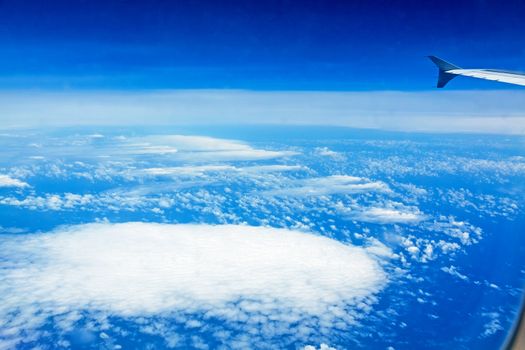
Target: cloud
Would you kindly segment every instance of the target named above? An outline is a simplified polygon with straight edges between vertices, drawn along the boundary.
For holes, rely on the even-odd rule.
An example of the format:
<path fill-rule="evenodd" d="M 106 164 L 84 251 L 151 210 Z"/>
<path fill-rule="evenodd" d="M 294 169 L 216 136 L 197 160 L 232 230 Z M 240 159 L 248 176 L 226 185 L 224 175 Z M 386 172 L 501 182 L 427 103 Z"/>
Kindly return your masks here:
<path fill-rule="evenodd" d="M 386 91 L 336 92 L 304 91 L 254 91 L 232 90 L 175 90 L 153 91 L 144 92 L 106 91 L 74 92 L 3 92 L 0 96 L 0 103 L 4 127 L 70 126 L 91 125 L 141 125 L 145 124 L 166 125 L 272 124 L 305 125 L 328 125 L 408 131 L 525 134 L 525 92 L 516 90 L 472 91 L 422 91 L 414 92 Z"/>
<path fill-rule="evenodd" d="M 13 197 L 0 197 L 0 204 L 28 208 L 32 210 L 64 210 L 96 204 L 101 201 L 103 205 L 116 204 L 116 200 L 120 200 L 120 198 L 116 199 L 109 196 L 101 197 L 97 197 L 91 194 L 84 194 L 82 195 L 70 193 L 66 193 L 62 195 L 52 194 L 47 194 L 44 196 L 37 196 L 31 195 L 20 199 Z M 124 202 L 126 198 L 122 198 L 121 204 L 124 206 L 129 203 Z"/>
<path fill-rule="evenodd" d="M 27 183 L 17 179 L 11 177 L 7 175 L 0 174 L 0 188 L 5 187 L 12 187 L 21 188 L 30 186 Z"/>
<path fill-rule="evenodd" d="M 452 216 L 446 217 L 442 215 L 439 219 L 434 221 L 430 223 L 424 228 L 430 231 L 440 232 L 445 234 L 456 239 L 463 245 L 471 245 L 477 243 L 481 240 L 482 236 L 482 229 L 473 225 L 466 221 L 458 221 Z"/>
<path fill-rule="evenodd" d="M 306 167 L 297 165 L 274 165 L 261 165 L 245 167 L 238 167 L 230 165 L 206 165 L 186 166 L 168 167 L 148 168 L 137 171 L 146 175 L 157 176 L 174 176 L 189 175 L 193 176 L 198 175 L 202 175 L 209 172 L 226 172 L 247 173 L 252 174 L 278 172 L 301 171 L 308 169 Z"/>
<path fill-rule="evenodd" d="M 371 207 L 349 212 L 349 216 L 354 220 L 372 223 L 389 224 L 399 223 L 410 224 L 415 224 L 426 219 L 426 216 L 419 211 L 401 211 L 393 208 Z"/>
<path fill-rule="evenodd" d="M 354 194 L 372 192 L 390 192 L 389 186 L 382 182 L 374 182 L 364 178 L 345 175 L 333 175 L 331 176 L 299 180 L 289 186 L 290 187 L 269 191 L 266 194 L 277 196 L 296 196 L 300 197 L 307 196 L 317 196 L 337 194 Z"/>
<path fill-rule="evenodd" d="M 239 170 L 243 172 L 254 173 L 261 173 L 280 172 L 303 171 L 308 170 L 308 167 L 300 165 L 283 165 L 275 164 L 273 165 L 259 165 L 239 168 Z"/>
<path fill-rule="evenodd" d="M 0 295 L 2 299 L 0 306 L 0 345 L 13 346 L 24 338 L 35 340 L 46 333 L 39 331 L 49 322 L 63 334 L 73 331 L 83 317 L 103 319 L 108 315 L 119 317 L 135 324 L 142 332 L 161 335 L 168 342 L 175 333 L 159 320 L 166 317 L 187 327 L 200 328 L 205 324 L 221 342 L 230 343 L 232 331 L 250 335 L 248 342 L 255 341 L 270 344 L 277 339 L 296 336 L 295 342 L 316 341 L 315 335 L 325 334 L 337 324 L 345 331 L 371 309 L 374 297 L 387 283 L 387 276 L 374 255 L 369 255 L 366 250 L 320 236 L 281 229 L 243 226 L 175 225 L 139 223 L 111 224 L 104 223 L 65 227 L 49 233 L 4 236 L 0 243 Z M 111 338 L 112 327 L 106 325 L 102 339 Z"/>
<path fill-rule="evenodd" d="M 327 147 L 316 147 L 314 150 L 314 154 L 321 156 L 330 157 L 340 160 L 344 160 L 344 156 L 341 153 L 331 150 Z"/>
<path fill-rule="evenodd" d="M 501 324 L 500 320 L 500 316 L 499 312 L 484 312 L 480 315 L 488 319 L 488 320 L 484 325 L 484 330 L 482 334 L 481 335 L 482 338 L 488 337 L 493 335 L 504 330 L 504 329 Z"/>
<path fill-rule="evenodd" d="M 336 348 L 330 346 L 324 343 L 323 343 L 321 344 L 320 344 L 319 348 L 314 347 L 316 346 L 308 345 L 303 348 L 303 350 L 336 350 Z"/>
<path fill-rule="evenodd" d="M 448 267 L 442 267 L 441 269 L 442 271 L 458 278 L 462 280 L 467 281 L 469 280 L 468 276 L 465 275 L 459 272 L 457 268 L 453 265 L 452 265 Z"/>
<path fill-rule="evenodd" d="M 213 172 L 236 171 L 237 169 L 236 167 L 227 165 L 205 165 L 201 166 L 190 166 L 168 167 L 148 168 L 138 171 L 146 175 L 157 176 L 169 176 L 192 175 L 200 175 L 209 172 Z"/>
<path fill-rule="evenodd" d="M 158 154 L 163 155 L 168 154 L 173 155 L 175 159 L 192 162 L 209 161 L 213 162 L 222 161 L 264 160 L 296 155 L 296 152 L 288 151 L 277 151 L 257 149 L 241 141 L 201 136 L 179 135 L 152 135 L 150 136 L 129 138 L 122 140 L 119 148 L 110 150 L 110 152 L 136 154 Z"/>
<path fill-rule="evenodd" d="M 141 140 L 149 142 L 169 144 L 176 147 L 180 150 L 198 152 L 210 151 L 219 152 L 228 151 L 251 150 L 252 148 L 248 145 L 240 141 L 203 136 L 183 135 L 153 135 L 139 138 L 135 138 L 135 140 Z"/>
<path fill-rule="evenodd" d="M 27 230 L 25 229 L 20 228 L 16 227 L 4 227 L 0 225 L 0 233 L 17 234 L 27 232 Z"/>
<path fill-rule="evenodd" d="M 401 238 L 401 244 L 405 249 L 412 259 L 424 263 L 435 259 L 436 258 L 434 242 L 426 239 L 418 238 L 411 236 Z"/>

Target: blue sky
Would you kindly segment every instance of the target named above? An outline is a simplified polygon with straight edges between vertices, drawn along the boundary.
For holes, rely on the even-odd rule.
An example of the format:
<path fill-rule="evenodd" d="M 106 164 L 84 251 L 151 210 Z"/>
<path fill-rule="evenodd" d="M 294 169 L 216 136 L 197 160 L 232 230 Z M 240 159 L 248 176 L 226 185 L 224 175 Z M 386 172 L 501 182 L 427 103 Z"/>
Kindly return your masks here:
<path fill-rule="evenodd" d="M 525 2 L 512 0 L 506 1 L 274 1 L 44 1 L 0 0 L 0 97 L 1 123 L 3 128 L 94 125 L 261 124 L 331 125 L 409 131 L 470 132 L 525 134 L 525 91 L 522 87 L 462 77 L 457 78 L 444 89 L 436 89 L 437 70 L 425 55 L 434 54 L 465 68 L 496 68 L 525 71 Z"/>
<path fill-rule="evenodd" d="M 4 90 L 19 89 L 60 90 L 100 89 L 121 90 L 167 89 L 331 90 L 427 90 L 434 88 L 436 71 L 424 55 L 436 54 L 462 66 L 500 68 L 525 71 L 525 3 L 521 1 L 288 1 L 115 1 L 40 1 L 2 0 L 0 4 L 0 88 Z M 509 89 L 513 86 L 458 78 L 448 89 Z"/>

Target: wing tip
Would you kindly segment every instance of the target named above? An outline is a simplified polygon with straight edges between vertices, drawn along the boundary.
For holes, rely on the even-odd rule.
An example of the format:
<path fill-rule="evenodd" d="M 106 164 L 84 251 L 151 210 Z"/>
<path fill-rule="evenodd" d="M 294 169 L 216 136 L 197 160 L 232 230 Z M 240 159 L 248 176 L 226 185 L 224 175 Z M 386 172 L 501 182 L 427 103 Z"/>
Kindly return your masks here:
<path fill-rule="evenodd" d="M 437 83 L 436 87 L 441 88 L 445 87 L 448 82 L 453 79 L 457 75 L 447 72 L 455 69 L 460 69 L 459 67 L 452 64 L 433 55 L 426 56 L 437 66 L 439 70 L 439 74 Z"/>

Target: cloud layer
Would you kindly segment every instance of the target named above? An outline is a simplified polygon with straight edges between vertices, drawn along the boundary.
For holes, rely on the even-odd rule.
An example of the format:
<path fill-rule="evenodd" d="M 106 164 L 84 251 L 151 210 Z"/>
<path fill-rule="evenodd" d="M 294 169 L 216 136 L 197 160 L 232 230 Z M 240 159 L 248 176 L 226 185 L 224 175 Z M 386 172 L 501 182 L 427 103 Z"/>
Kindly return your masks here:
<path fill-rule="evenodd" d="M 3 127 L 16 127 L 99 125 L 161 125 L 260 124 L 329 125 L 409 131 L 501 133 L 506 134 L 525 134 L 525 97 L 523 91 L 515 90 L 475 91 L 421 91 L 417 92 L 379 91 L 347 92 L 206 90 L 177 90 L 173 91 L 119 92 L 101 91 L 68 93 L 3 92 L 0 96 Z"/>
<path fill-rule="evenodd" d="M 216 330 L 228 330 L 228 326 L 240 322 L 241 332 L 254 332 L 253 339 L 272 341 L 272 335 L 285 335 L 292 326 L 302 342 L 314 334 L 320 334 L 334 327 L 347 327 L 356 323 L 362 314 L 368 311 L 376 293 L 387 283 L 387 276 L 373 254 L 369 255 L 365 249 L 347 245 L 324 237 L 281 229 L 228 225 L 221 226 L 127 223 L 123 224 L 95 224 L 67 227 L 50 233 L 3 237 L 0 243 L 0 293 L 2 300 L 0 307 L 0 344 L 15 344 L 19 341 L 44 336 L 39 331 L 49 320 L 60 316 L 63 322 L 54 325 L 65 333 L 74 329 L 82 312 L 116 316 L 128 319 L 185 315 L 178 320 L 188 327 L 202 328 L 210 318 L 221 321 Z"/>

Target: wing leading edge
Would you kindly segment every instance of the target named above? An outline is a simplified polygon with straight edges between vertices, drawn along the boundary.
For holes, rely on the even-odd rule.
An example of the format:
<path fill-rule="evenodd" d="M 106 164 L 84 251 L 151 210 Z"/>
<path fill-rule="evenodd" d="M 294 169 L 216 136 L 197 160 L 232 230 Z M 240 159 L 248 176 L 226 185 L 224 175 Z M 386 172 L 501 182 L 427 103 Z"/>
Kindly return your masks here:
<path fill-rule="evenodd" d="M 490 69 L 463 69 L 439 58 L 434 56 L 428 56 L 436 65 L 439 69 L 439 74 L 437 86 L 438 88 L 442 88 L 452 79 L 459 75 L 488 80 L 496 81 L 518 85 L 525 86 L 525 73 L 512 72 Z"/>

